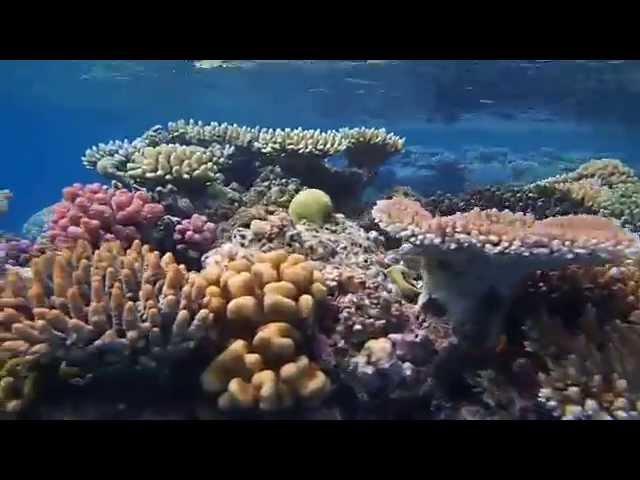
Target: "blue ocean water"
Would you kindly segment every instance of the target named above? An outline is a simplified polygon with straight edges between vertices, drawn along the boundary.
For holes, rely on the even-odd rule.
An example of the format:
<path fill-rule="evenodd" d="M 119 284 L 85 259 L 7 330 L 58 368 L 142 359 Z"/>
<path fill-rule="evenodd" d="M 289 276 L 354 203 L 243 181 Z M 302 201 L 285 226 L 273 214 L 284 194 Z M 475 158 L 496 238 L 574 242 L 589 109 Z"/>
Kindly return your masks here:
<path fill-rule="evenodd" d="M 508 149 L 513 158 L 530 160 L 543 151 L 587 159 L 597 156 L 615 156 L 634 166 L 640 150 L 640 107 L 640 61 L 208 61 L 177 60 L 173 61 L 0 61 L 0 126 L 3 133 L 1 188 L 9 188 L 14 194 L 8 213 L 0 217 L 0 230 L 19 231 L 30 215 L 60 199 L 61 188 L 74 182 L 100 181 L 98 174 L 83 167 L 80 158 L 87 147 L 113 139 L 134 138 L 153 125 L 186 118 L 272 127 L 335 128 L 360 125 L 382 127 L 406 138 L 408 147 L 419 153 L 435 149 L 452 156 L 456 162 L 470 161 L 465 149 Z M 495 165 L 475 166 L 471 175 L 480 184 L 513 180 Z M 394 172 L 393 182 L 409 183 L 411 177 L 419 190 L 421 180 L 403 166 L 392 164 L 385 172 Z"/>

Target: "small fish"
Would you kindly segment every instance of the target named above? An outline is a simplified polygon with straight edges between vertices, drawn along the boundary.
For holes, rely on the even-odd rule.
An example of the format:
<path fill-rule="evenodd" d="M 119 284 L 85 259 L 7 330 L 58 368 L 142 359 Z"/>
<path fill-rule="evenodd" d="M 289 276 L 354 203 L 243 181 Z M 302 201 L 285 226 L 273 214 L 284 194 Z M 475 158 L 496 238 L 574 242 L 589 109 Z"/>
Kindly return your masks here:
<path fill-rule="evenodd" d="M 322 88 L 311 88 L 313 89 L 308 89 L 307 92 L 312 93 L 329 93 L 329 90 Z"/>
<path fill-rule="evenodd" d="M 492 100 L 484 99 L 480 99 L 479 102 L 485 104 L 491 104 L 496 103 Z"/>

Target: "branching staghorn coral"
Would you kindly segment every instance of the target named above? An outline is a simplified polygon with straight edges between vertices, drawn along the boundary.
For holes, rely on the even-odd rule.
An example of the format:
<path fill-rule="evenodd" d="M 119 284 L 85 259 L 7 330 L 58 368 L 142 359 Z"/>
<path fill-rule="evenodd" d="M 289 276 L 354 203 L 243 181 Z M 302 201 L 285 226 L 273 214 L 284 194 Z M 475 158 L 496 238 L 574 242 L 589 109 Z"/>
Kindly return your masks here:
<path fill-rule="evenodd" d="M 9 201 L 12 197 L 12 195 L 10 191 L 5 189 L 6 190 L 0 190 L 0 214 L 6 213 L 8 211 L 9 205 Z"/>
<path fill-rule="evenodd" d="M 95 252 L 85 241 L 79 241 L 73 251 L 49 252 L 33 260 L 31 265 L 32 279 L 26 279 L 14 272 L 9 272 L 0 300 L 0 356 L 3 361 L 59 365 L 60 376 L 86 382 L 96 373 L 116 367 L 150 369 L 162 372 L 170 362 L 190 351 L 200 342 L 210 339 L 214 330 L 214 313 L 202 303 L 204 292 L 194 293 L 193 288 L 199 278 L 176 263 L 171 253 L 162 256 L 137 241 L 125 252 L 118 242 L 105 243 Z M 0 400 L 5 403 L 16 400 L 14 388 L 13 395 L 0 393 Z M 16 409 L 15 401 L 11 408 Z"/>
<path fill-rule="evenodd" d="M 478 210 L 446 217 L 433 217 L 416 202 L 401 198 L 378 201 L 372 214 L 382 228 L 407 241 L 407 246 L 403 250 L 406 256 L 418 258 L 423 270 L 424 288 L 419 301 L 421 305 L 431 298 L 435 298 L 446 307 L 448 317 L 455 327 L 460 338 L 472 344 L 495 346 L 504 328 L 504 318 L 513 298 L 515 289 L 527 275 L 538 270 L 551 270 L 574 264 L 592 265 L 619 261 L 625 257 L 637 255 L 640 247 L 636 238 L 607 219 L 595 216 L 579 215 L 553 218 L 537 221 L 531 216 L 496 210 L 482 211 Z"/>
<path fill-rule="evenodd" d="M 209 394 L 218 395 L 217 403 L 220 410 L 260 410 L 266 412 L 290 408 L 297 402 L 307 405 L 318 405 L 330 392 L 330 380 L 304 353 L 305 335 L 313 330 L 314 319 L 326 299 L 326 288 L 321 274 L 301 255 L 289 255 L 281 249 L 266 254 L 251 252 L 226 245 L 210 254 L 205 270 L 200 274 L 205 290 L 205 300 L 221 321 L 223 335 L 230 340 L 227 348 L 217 356 L 201 376 L 202 387 Z"/>

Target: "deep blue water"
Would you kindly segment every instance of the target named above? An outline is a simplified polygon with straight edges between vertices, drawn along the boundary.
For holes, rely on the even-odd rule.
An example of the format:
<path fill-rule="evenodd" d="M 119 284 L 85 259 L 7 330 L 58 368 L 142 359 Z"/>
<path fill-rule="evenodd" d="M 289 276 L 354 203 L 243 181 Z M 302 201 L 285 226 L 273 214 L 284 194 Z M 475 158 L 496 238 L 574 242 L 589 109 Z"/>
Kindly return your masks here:
<path fill-rule="evenodd" d="M 546 147 L 586 157 L 611 154 L 634 165 L 640 154 L 640 62 L 516 61 L 445 62 L 413 61 L 372 64 L 338 62 L 258 63 L 239 62 L 230 68 L 198 69 L 191 61 L 109 62 L 71 61 L 0 61 L 0 126 L 2 133 L 2 172 L 0 186 L 15 193 L 8 213 L 0 218 L 0 230 L 19 231 L 28 216 L 58 200 L 63 187 L 72 183 L 101 180 L 95 173 L 84 168 L 80 159 L 86 147 L 113 139 L 134 138 L 151 126 L 185 117 L 275 127 L 335 128 L 361 125 L 383 127 L 407 137 L 407 145 L 456 151 L 468 146 L 505 147 L 520 154 Z"/>

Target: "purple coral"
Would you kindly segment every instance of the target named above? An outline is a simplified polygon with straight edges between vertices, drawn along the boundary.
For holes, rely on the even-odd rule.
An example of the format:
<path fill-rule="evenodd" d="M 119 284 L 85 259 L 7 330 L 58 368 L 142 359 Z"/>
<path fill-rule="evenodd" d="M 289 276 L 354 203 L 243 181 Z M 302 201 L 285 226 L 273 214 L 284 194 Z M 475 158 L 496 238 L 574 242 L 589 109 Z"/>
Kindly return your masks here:
<path fill-rule="evenodd" d="M 178 251 L 187 249 L 192 251 L 205 252 L 211 249 L 216 239 L 216 225 L 208 221 L 206 217 L 195 213 L 190 219 L 185 219 L 176 225 L 174 232 L 174 239 L 176 242 Z"/>
<path fill-rule="evenodd" d="M 6 266 L 19 267 L 27 266 L 32 248 L 32 243 L 27 240 L 16 238 L 4 238 L 0 240 L 0 272 L 2 272 Z"/>

